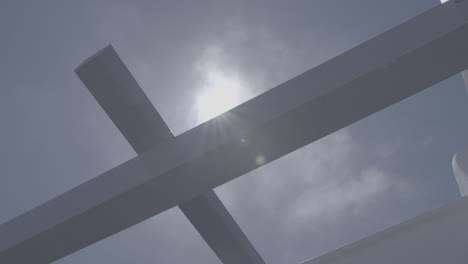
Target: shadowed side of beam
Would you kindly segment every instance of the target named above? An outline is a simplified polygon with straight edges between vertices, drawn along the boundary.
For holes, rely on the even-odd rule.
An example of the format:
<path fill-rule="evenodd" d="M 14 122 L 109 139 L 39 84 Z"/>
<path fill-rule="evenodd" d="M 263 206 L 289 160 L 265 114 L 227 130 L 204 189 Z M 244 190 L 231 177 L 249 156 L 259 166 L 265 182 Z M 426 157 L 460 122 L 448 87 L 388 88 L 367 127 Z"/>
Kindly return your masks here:
<path fill-rule="evenodd" d="M 75 71 L 81 80 L 137 153 L 141 154 L 147 150 L 155 147 L 165 141 L 173 140 L 174 136 L 135 79 L 111 45 L 109 45 L 82 63 Z M 230 214 L 216 195 L 212 189 L 207 192 L 183 204 L 179 207 L 201 236 L 224 264 L 235 264 L 239 263 L 250 264 L 260 264 L 264 263 L 262 259 Z"/>
<path fill-rule="evenodd" d="M 468 1 L 452 1 L 436 7 L 334 58 L 203 124 L 180 135 L 176 139 L 163 142 L 156 147 L 46 203 L 0 226 L 0 263 L 26 263 L 32 259 L 34 264 L 48 263 L 116 233 L 175 206 L 179 205 L 259 167 L 255 160 L 256 155 L 263 154 L 266 164 L 342 128 L 419 92 L 447 78 L 468 68 Z M 219 126 L 224 126 L 224 133 L 219 134 Z"/>
<path fill-rule="evenodd" d="M 227 264 L 250 263 L 264 263 L 262 258 L 252 245 L 248 242 L 248 238 L 244 234 L 217 196 L 213 191 L 211 191 L 201 196 L 198 196 L 189 201 L 179 205 L 179 206 L 187 217 L 223 263 Z"/>

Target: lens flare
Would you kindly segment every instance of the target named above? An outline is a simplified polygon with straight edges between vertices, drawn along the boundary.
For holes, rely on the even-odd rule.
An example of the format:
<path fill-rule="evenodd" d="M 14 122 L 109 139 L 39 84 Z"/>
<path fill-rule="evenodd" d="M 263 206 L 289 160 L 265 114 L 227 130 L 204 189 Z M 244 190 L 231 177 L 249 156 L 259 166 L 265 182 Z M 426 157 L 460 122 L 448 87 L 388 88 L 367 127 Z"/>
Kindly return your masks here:
<path fill-rule="evenodd" d="M 265 156 L 261 155 L 257 155 L 255 159 L 255 161 L 258 166 L 263 165 L 266 161 L 266 160 Z"/>

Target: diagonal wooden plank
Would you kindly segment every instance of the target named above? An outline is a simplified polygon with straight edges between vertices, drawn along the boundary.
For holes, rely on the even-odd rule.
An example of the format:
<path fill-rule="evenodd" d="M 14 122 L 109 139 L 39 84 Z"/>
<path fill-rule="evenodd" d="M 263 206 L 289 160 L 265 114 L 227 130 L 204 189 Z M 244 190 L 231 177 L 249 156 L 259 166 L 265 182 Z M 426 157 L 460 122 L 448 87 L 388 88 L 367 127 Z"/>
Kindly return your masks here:
<path fill-rule="evenodd" d="M 452 1 L 434 8 L 283 84 L 179 136 L 173 140 L 166 141 L 117 167 L 28 212 L 0 226 L 0 263 L 48 263 L 64 256 L 189 200 L 263 165 L 256 162 L 258 155 L 264 156 L 265 164 L 416 93 L 463 70 L 468 66 L 468 1 Z M 224 133 L 218 134 L 220 125 L 224 127 Z"/>
<path fill-rule="evenodd" d="M 209 191 L 203 195 L 198 196 L 193 199 L 178 205 L 183 212 L 202 236 L 223 263 L 227 264 L 250 263 L 265 263 L 261 256 L 251 244 L 243 232 L 232 217 L 228 210 L 224 206 L 214 191 Z"/>
<path fill-rule="evenodd" d="M 438 264 L 442 263 L 459 264 L 463 264 L 467 263 L 468 257 L 468 252 L 467 248 L 468 240 L 468 196 L 461 199 L 430 211 L 414 218 L 338 249 L 317 258 L 305 262 L 302 264 L 357 264 L 368 263 L 391 264 L 397 263 L 406 264 L 420 263 L 429 264 Z"/>
<path fill-rule="evenodd" d="M 174 138 L 173 134 L 146 95 L 122 61 L 111 45 L 109 45 L 86 60 L 78 66 L 75 72 L 96 100 L 113 122 L 135 151 L 140 154 L 150 149 L 163 142 Z"/>
<path fill-rule="evenodd" d="M 155 147 L 162 142 L 174 139 L 174 136 L 137 82 L 113 48 L 109 45 L 82 63 L 76 70 L 78 76 L 137 153 L 141 154 L 145 151 Z M 228 211 L 216 195 L 212 189 L 205 193 L 180 205 L 182 211 L 221 261 L 226 264 L 235 264 L 239 263 L 252 264 L 258 264 L 265 263 Z"/>

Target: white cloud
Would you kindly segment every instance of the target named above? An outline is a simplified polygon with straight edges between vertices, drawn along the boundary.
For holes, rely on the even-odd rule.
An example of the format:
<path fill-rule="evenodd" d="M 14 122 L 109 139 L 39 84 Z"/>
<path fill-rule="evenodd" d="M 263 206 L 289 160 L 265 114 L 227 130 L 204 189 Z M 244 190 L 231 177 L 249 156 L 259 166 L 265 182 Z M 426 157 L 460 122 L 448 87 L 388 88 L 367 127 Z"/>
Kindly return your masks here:
<path fill-rule="evenodd" d="M 288 226 L 302 228 L 306 226 L 309 228 L 319 227 L 321 223 L 328 223 L 340 218 L 346 212 L 350 210 L 357 214 L 367 204 L 372 200 L 377 198 L 394 185 L 395 183 L 391 181 L 386 173 L 376 168 L 371 167 L 356 175 L 344 175 L 350 179 L 344 179 L 339 176 L 334 176 L 330 175 L 324 186 L 316 186 L 302 191 L 297 197 L 289 210 L 288 219 Z M 315 226 L 309 223 L 319 223 Z"/>
<path fill-rule="evenodd" d="M 294 70 L 290 67 L 294 57 L 292 53 L 287 47 L 286 43 L 265 26 L 253 24 L 247 26 L 242 20 L 232 17 L 217 25 L 215 25 L 204 34 L 197 45 L 201 47 L 198 59 L 195 61 L 194 68 L 201 78 L 202 83 L 209 73 L 214 71 L 221 72 L 225 75 L 238 80 L 242 85 L 242 94 L 239 99 L 239 103 L 269 89 L 291 77 Z"/>
<path fill-rule="evenodd" d="M 203 122 L 225 112 L 251 97 L 249 84 L 243 80 L 238 70 L 233 67 L 229 63 L 229 59 L 223 49 L 219 45 L 207 46 L 200 56 L 200 59 L 196 61 L 195 67 L 200 78 L 199 92 L 197 97 L 196 108 L 198 115 L 198 121 Z"/>
<path fill-rule="evenodd" d="M 411 185 L 377 164 L 362 164 L 356 160 L 362 151 L 363 147 L 352 139 L 346 130 L 342 130 L 286 156 L 218 189 L 220 196 L 229 208 L 238 217 L 243 218 L 242 214 L 249 214 L 252 207 L 259 211 L 259 215 L 264 214 L 276 219 L 282 229 L 274 232 L 283 232 L 288 235 L 305 230 L 311 230 L 335 223 L 339 219 L 347 215 L 356 215 L 379 202 L 384 203 L 386 195 L 407 195 L 411 193 Z M 375 152 L 377 158 L 379 152 L 384 151 L 376 147 Z"/>

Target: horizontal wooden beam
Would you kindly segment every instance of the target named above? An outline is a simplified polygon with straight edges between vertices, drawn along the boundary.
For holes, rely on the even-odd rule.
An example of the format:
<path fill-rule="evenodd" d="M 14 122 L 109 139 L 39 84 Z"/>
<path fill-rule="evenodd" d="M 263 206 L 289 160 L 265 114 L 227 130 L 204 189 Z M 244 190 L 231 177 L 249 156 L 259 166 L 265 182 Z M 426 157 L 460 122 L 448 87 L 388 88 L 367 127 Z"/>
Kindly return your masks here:
<path fill-rule="evenodd" d="M 356 47 L 201 125 L 182 134 L 173 140 L 166 141 L 117 167 L 23 214 L 0 226 L 0 263 L 47 263 L 53 261 L 200 195 L 216 187 L 287 154 L 416 93 L 463 70 L 468 68 L 468 1 L 452 1 L 436 7 Z"/>

